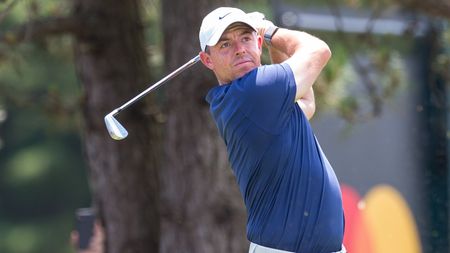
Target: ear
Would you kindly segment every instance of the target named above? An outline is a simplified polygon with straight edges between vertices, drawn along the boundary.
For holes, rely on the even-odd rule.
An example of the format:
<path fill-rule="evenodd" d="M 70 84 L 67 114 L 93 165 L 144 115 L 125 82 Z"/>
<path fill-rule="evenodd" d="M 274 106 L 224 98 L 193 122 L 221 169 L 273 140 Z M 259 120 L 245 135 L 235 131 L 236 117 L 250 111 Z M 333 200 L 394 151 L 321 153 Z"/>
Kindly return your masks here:
<path fill-rule="evenodd" d="M 260 51 L 261 54 L 262 52 L 262 50 L 263 40 L 261 35 L 257 35 L 257 42 L 258 48 Z"/>
<path fill-rule="evenodd" d="M 204 65 L 208 68 L 212 70 L 214 65 L 212 61 L 211 60 L 211 56 L 207 53 L 203 51 L 198 55 L 200 55 L 200 59 L 203 64 Z"/>

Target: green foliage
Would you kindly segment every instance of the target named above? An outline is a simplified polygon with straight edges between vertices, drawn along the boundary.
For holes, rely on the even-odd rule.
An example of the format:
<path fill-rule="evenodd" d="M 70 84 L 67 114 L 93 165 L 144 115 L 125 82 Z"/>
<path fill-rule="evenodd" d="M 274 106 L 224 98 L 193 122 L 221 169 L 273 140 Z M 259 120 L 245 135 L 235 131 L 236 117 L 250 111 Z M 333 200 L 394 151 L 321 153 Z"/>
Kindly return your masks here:
<path fill-rule="evenodd" d="M 68 220 L 73 220 L 72 216 L 68 216 L 67 214 L 60 215 L 45 218 L 22 222 L 18 221 L 12 222 L 0 222 L 0 248 L 0 252 L 23 253 L 46 253 L 50 252 L 69 253 L 74 252 L 70 246 L 68 237 L 74 225 Z"/>
<path fill-rule="evenodd" d="M 40 16 L 60 15 L 64 15 L 69 13 L 70 9 L 70 2 L 54 0 L 39 0 L 41 1 L 31 0 L 21 1 L 17 1 L 14 7 L 8 15 L 8 17 L 13 19 L 12 21 L 14 24 Z M 0 6 L 3 10 L 8 4 L 16 0 L 5 0 Z"/>
<path fill-rule="evenodd" d="M 86 169 L 79 136 L 80 118 L 79 108 L 81 93 L 80 87 L 77 83 L 74 70 L 70 37 L 60 37 L 23 44 L 13 47 L 0 43 L 0 252 L 18 253 L 25 252 L 41 253 L 52 252 L 71 252 L 68 242 L 70 232 L 73 227 L 74 210 L 79 207 L 90 205 L 89 189 L 87 181 Z M 52 1 L 19 1 L 0 26 L 4 31 L 35 16 L 61 15 L 67 12 L 66 2 Z"/>
<path fill-rule="evenodd" d="M 309 7 L 337 7 L 337 6 L 355 9 L 361 9 L 363 8 L 368 9 L 372 9 L 391 8 L 396 5 L 396 0 L 330 0 L 303 0 L 300 2 L 296 0 L 270 0 L 276 3 L 281 3 L 281 2 L 289 4 L 296 6 L 301 6 L 302 8 Z"/>
<path fill-rule="evenodd" d="M 339 115 L 350 124 L 378 116 L 380 108 L 403 89 L 407 87 L 407 72 L 405 60 L 411 52 L 412 44 L 412 38 L 399 38 L 388 36 L 377 36 L 369 34 L 359 35 L 324 33 L 312 33 L 329 43 L 333 56 L 315 84 L 316 101 L 319 111 L 330 111 Z"/>
<path fill-rule="evenodd" d="M 9 99 L 3 106 L 9 115 L 1 127 L 2 133 L 9 133 L 2 136 L 4 145 L 0 152 L 0 238 L 4 238 L 5 243 L 0 243 L 0 252 L 60 252 L 61 246 L 66 245 L 69 232 L 67 228 L 73 221 L 66 217 L 73 217 L 73 212 L 77 207 L 89 205 L 89 194 L 87 182 L 86 168 L 81 151 L 81 145 L 76 124 L 72 117 L 77 118 L 76 114 L 69 115 L 63 114 L 61 118 L 53 116 L 45 108 L 43 95 L 42 100 L 38 100 L 34 103 L 25 102 L 18 106 Z M 22 86 L 13 96 L 31 96 Z M 24 82 L 24 86 L 30 85 L 32 91 L 39 92 L 46 89 Z M 16 239 L 23 234 L 24 243 L 16 243 Z M 54 218 L 65 214 L 66 219 L 55 220 Z M 21 83 L 20 78 L 14 83 Z M 27 69 L 20 70 L 28 73 Z"/>
<path fill-rule="evenodd" d="M 439 42 L 441 49 L 441 50 L 438 54 L 435 61 L 432 66 L 434 70 L 435 71 L 441 75 L 441 76 L 447 84 L 448 85 L 450 85 L 450 23 L 448 22 L 443 24 L 442 29 L 442 35 Z"/>
<path fill-rule="evenodd" d="M 270 20 L 273 20 L 273 14 L 269 4 L 268 6 L 268 1 L 264 0 L 252 1 L 239 0 L 241 1 L 237 1 L 237 6 L 246 12 L 252 12 L 257 11 L 265 14 L 265 17 Z"/>
<path fill-rule="evenodd" d="M 163 74 L 163 67 L 164 63 L 163 54 L 162 37 L 160 17 L 161 9 L 160 2 L 156 0 L 143 0 L 143 11 L 142 15 L 145 28 L 145 33 L 147 45 L 147 49 L 149 58 L 149 64 L 152 68 L 152 74 L 154 80 L 159 80 Z"/>

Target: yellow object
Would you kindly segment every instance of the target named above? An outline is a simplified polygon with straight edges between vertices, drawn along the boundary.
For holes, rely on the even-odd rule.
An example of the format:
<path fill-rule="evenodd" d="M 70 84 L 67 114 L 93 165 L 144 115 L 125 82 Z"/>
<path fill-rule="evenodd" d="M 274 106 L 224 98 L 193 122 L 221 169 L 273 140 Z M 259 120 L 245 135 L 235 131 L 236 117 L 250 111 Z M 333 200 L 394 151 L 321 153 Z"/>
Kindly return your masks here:
<path fill-rule="evenodd" d="M 421 244 L 414 218 L 406 202 L 397 190 L 390 186 L 384 185 L 380 185 L 373 188 L 364 198 L 364 204 L 361 210 L 364 219 L 370 232 L 371 240 L 373 248 L 372 253 L 422 253 Z"/>

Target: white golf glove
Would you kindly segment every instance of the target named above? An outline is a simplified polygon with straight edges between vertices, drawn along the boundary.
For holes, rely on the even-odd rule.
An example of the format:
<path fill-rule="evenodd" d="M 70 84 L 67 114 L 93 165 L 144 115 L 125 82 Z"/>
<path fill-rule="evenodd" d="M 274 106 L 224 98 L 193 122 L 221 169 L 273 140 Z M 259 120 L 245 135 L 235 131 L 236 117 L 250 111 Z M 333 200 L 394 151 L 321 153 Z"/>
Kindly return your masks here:
<path fill-rule="evenodd" d="M 256 26 L 259 35 L 264 36 L 264 34 L 267 29 L 268 28 L 275 25 L 269 20 L 265 19 L 265 15 L 263 13 L 257 12 L 253 12 L 246 14 L 249 15 L 252 20 L 254 21 L 254 25 Z"/>

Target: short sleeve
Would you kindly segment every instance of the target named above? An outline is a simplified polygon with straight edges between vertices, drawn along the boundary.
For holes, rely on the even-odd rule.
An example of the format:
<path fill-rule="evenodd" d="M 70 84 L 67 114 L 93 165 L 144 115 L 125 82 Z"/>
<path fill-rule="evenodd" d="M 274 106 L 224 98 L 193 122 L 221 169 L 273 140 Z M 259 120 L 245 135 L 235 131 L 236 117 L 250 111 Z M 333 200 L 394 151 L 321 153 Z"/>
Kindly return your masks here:
<path fill-rule="evenodd" d="M 242 104 L 243 110 L 247 117 L 264 130 L 273 134 L 277 134 L 282 131 L 283 127 L 287 123 L 295 105 L 295 100 L 296 88 L 294 76 L 288 64 L 274 64 L 262 66 L 253 71 L 248 75 L 243 78 L 243 84 L 246 95 L 246 101 Z"/>

